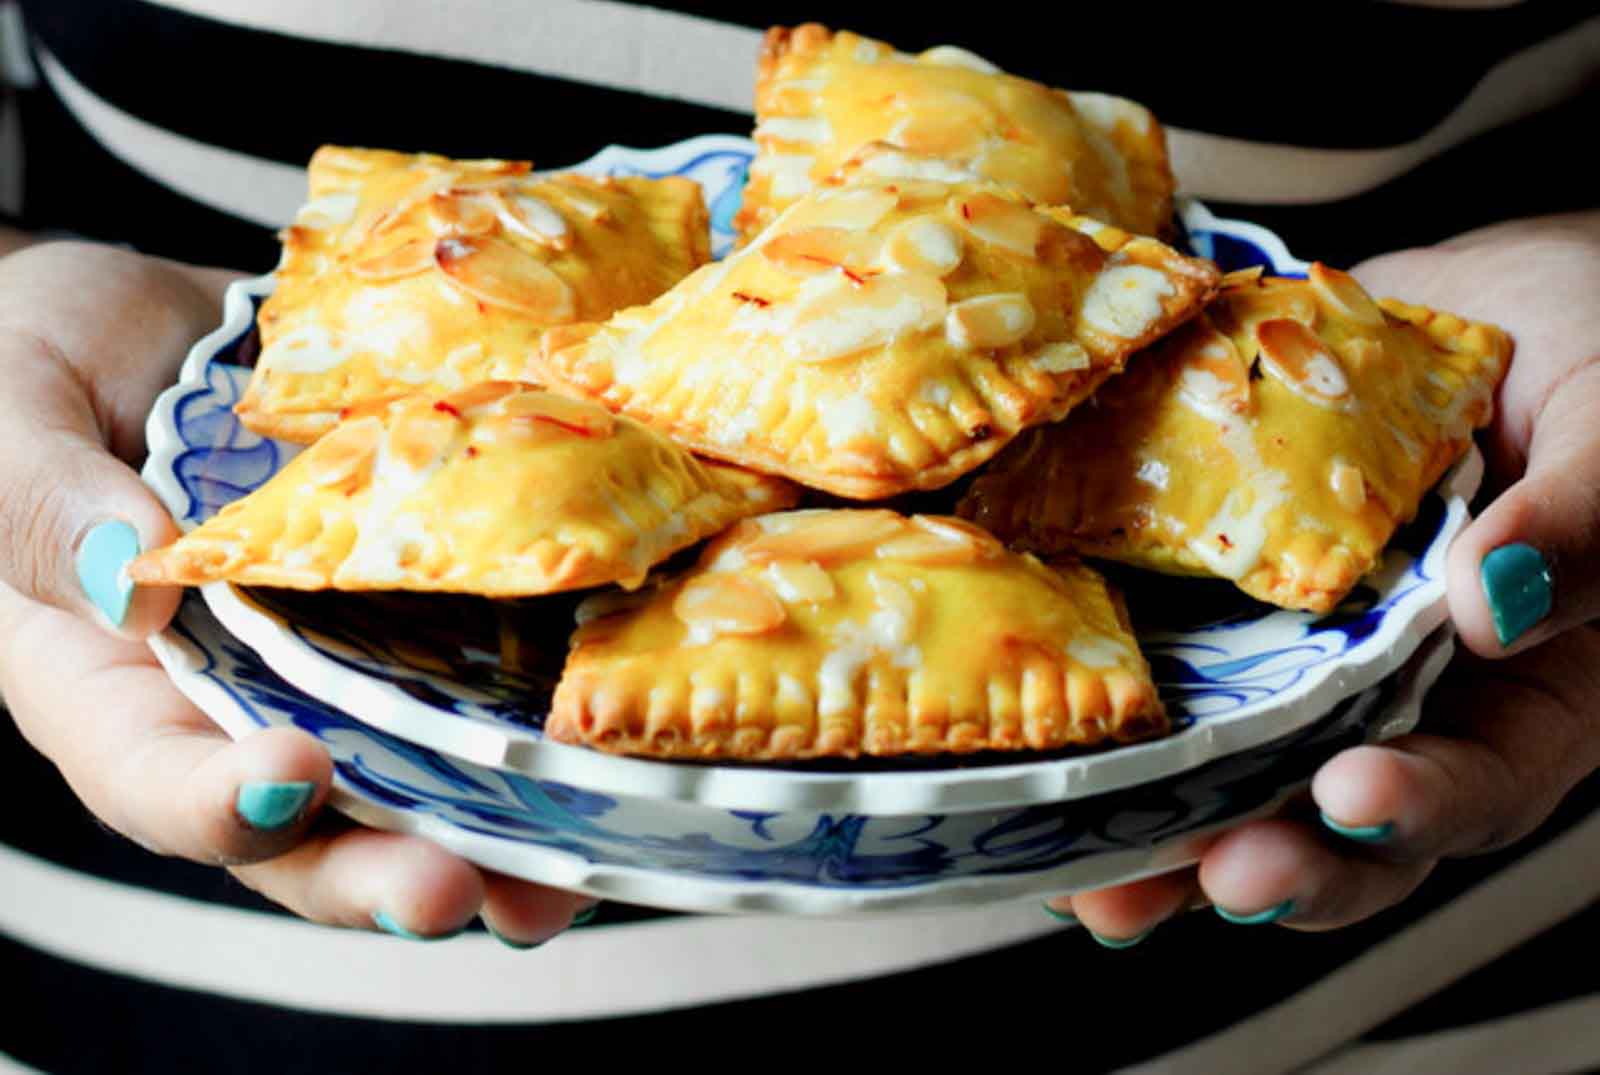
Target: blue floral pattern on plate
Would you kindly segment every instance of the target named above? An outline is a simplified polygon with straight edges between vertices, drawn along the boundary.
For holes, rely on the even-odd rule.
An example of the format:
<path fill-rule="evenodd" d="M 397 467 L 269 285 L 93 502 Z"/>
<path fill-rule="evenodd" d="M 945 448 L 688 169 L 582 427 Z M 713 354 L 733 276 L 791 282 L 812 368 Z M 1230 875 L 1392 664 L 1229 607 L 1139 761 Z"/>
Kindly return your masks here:
<path fill-rule="evenodd" d="M 874 815 L 814 809 L 735 810 L 592 790 L 459 761 L 368 726 L 290 686 L 220 625 L 201 599 L 189 594 L 173 628 L 155 642 L 156 652 L 181 689 L 236 737 L 272 725 L 300 728 L 324 742 L 336 764 L 334 804 L 358 820 L 378 827 L 420 833 L 487 867 L 525 878 L 628 901 L 694 910 L 826 913 L 958 905 L 1093 887 L 1175 868 L 1195 859 L 1199 840 L 1212 831 L 1268 811 L 1299 788 L 1330 753 L 1414 722 L 1421 697 L 1445 664 L 1453 645 L 1445 629 L 1437 633 L 1399 674 L 1344 700 L 1315 722 L 1267 743 L 1139 787 L 1067 802 L 959 812 Z"/>
<path fill-rule="evenodd" d="M 1312 724 L 1342 700 L 1391 674 L 1445 618 L 1442 573 L 1444 551 L 1466 519 L 1465 503 L 1482 470 L 1475 454 L 1449 475 L 1387 551 L 1384 564 L 1336 612 L 1320 618 L 1249 603 L 1227 585 L 1160 578 L 1157 601 L 1140 601 L 1149 579 L 1125 575 L 1142 643 L 1179 731 L 1165 740 L 1109 751 L 1017 763 L 1013 758 L 966 759 L 959 763 L 915 761 L 757 770 L 657 763 L 612 757 L 543 740 L 540 728 L 565 646 L 571 606 L 559 598 L 522 606 L 430 597 L 426 615 L 405 615 L 408 598 L 247 593 L 220 585 L 205 588 L 206 599 L 222 623 L 291 683 L 388 733 L 485 765 L 589 787 L 743 809 L 816 805 L 858 812 L 1012 806 L 1090 796 L 1157 780 Z M 177 385 L 159 401 L 150 421 L 151 458 L 145 473 L 184 525 L 193 526 L 276 471 L 294 450 L 245 431 L 232 414 L 255 350 L 254 309 L 272 288 L 265 277 L 234 286 L 220 328 L 195 346 Z M 688 175 L 703 184 L 712 210 L 715 252 L 724 254 L 734 241 L 729 225 L 753 149 L 745 139 L 712 136 L 652 151 L 610 147 L 578 168 L 602 174 Z M 1185 242 L 1231 269 L 1261 263 L 1286 276 L 1307 270 L 1272 233 L 1248 222 L 1221 220 L 1192 200 L 1181 207 Z M 504 639 L 518 637 L 517 657 L 508 659 Z M 1166 610 L 1159 621 L 1144 612 Z"/>

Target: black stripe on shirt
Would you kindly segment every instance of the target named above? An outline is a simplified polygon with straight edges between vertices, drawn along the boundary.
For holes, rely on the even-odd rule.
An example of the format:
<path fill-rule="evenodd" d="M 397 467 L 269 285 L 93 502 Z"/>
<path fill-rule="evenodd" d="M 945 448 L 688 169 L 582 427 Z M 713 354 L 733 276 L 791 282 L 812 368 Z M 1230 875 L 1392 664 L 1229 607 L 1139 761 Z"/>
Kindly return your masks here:
<path fill-rule="evenodd" d="M 749 133 L 749 115 L 482 64 L 324 42 L 247 29 L 130 0 L 51 0 L 25 6 L 28 26 L 42 44 L 85 87 L 114 106 L 152 124 L 202 142 L 277 161 L 303 165 L 318 145 L 329 143 L 439 152 L 448 156 L 532 159 L 539 168 L 576 164 L 610 143 L 653 147 L 705 133 Z M 729 62 L 754 64 L 754 56 L 729 58 Z"/>
<path fill-rule="evenodd" d="M 960 20 L 906 18 L 903 6 L 793 4 L 761 7 L 708 3 L 672 6 L 753 28 L 816 19 L 877 36 L 911 51 L 950 42 L 984 55 L 1003 67 L 1054 85 L 1122 94 L 1148 105 L 1164 123 L 1253 141 L 1340 148 L 1367 148 L 1407 144 L 1434 128 L 1497 61 L 1595 14 L 1584 0 L 1533 0 L 1497 10 L 1448 10 L 1396 4 L 1301 3 L 1255 0 L 1227 5 L 1073 5 L 1050 15 L 1000 9 Z M 299 163 L 322 141 L 436 151 L 451 155 L 532 157 L 547 167 L 578 161 L 608 142 L 656 145 L 711 131 L 747 132 L 747 115 L 475 63 L 328 43 L 240 27 L 134 0 L 24 0 L 29 26 L 76 78 L 105 100 L 163 128 L 258 156 Z M 728 56 L 727 63 L 754 66 L 754 56 Z"/>

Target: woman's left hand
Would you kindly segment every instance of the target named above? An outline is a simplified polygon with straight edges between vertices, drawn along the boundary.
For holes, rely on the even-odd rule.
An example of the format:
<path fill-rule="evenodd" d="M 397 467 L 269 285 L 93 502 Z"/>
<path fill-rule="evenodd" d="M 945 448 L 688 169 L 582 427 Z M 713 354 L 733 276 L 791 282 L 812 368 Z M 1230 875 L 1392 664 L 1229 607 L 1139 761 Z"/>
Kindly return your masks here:
<path fill-rule="evenodd" d="M 1600 212 L 1500 224 L 1440 245 L 1379 257 L 1353 270 L 1368 290 L 1502 325 L 1518 346 L 1485 442 L 1493 500 L 1452 545 L 1446 573 L 1451 616 L 1465 648 L 1428 699 L 1422 733 L 1345 751 L 1323 766 L 1312 783 L 1309 820 L 1286 813 L 1231 830 L 1208 847 L 1197 867 L 1144 881 L 1052 900 L 1053 909 L 1073 912 L 1102 942 L 1124 946 L 1187 907 L 1208 901 L 1229 921 L 1325 930 L 1359 921 L 1405 899 L 1441 858 L 1485 852 L 1517 841 L 1544 821 L 1573 786 L 1600 766 L 1600 628 L 1590 624 L 1600 613 L 1600 301 Z"/>

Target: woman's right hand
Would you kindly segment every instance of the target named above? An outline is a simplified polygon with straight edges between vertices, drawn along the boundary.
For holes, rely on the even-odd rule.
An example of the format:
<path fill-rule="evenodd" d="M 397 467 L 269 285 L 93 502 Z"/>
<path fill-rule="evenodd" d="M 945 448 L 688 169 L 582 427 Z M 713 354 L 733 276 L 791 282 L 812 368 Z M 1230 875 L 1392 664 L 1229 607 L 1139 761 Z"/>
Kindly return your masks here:
<path fill-rule="evenodd" d="M 143 423 L 156 394 L 170 383 L 188 346 L 217 323 L 222 292 L 234 274 L 178 264 L 94 244 L 60 241 L 0 257 L 0 379 L 8 405 L 0 415 L 0 696 L 28 740 L 57 766 L 76 794 L 102 822 L 152 851 L 225 866 L 245 884 L 309 920 L 420 937 L 448 936 L 479 914 L 496 934 L 513 944 L 539 943 L 562 931 L 590 899 L 481 870 L 420 837 L 367 830 L 322 813 L 333 769 L 327 752 L 314 737 L 294 730 L 271 730 L 234 743 L 179 693 L 142 640 L 167 625 L 178 604 L 177 590 L 132 589 L 123 571 L 132 556 L 176 537 L 174 522 L 132 468 L 144 454 Z"/>

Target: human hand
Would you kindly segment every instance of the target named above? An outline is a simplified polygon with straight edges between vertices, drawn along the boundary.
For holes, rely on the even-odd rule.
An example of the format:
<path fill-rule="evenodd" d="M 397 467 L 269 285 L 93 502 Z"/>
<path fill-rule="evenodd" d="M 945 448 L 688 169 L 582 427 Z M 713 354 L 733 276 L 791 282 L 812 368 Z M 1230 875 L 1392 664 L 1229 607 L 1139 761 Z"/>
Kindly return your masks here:
<path fill-rule="evenodd" d="M 142 455 L 144 418 L 190 344 L 217 323 L 221 293 L 233 273 L 194 268 L 88 243 L 50 243 L 0 258 L 0 376 L 10 404 L 0 418 L 0 694 L 28 741 L 55 763 L 80 799 L 107 825 L 153 851 L 225 866 L 245 884 L 312 921 L 429 937 L 448 935 L 478 916 L 510 943 L 540 942 L 563 930 L 589 899 L 483 871 L 419 837 L 376 832 L 320 815 L 333 772 L 327 752 L 312 736 L 289 730 L 267 731 L 234 743 L 178 692 L 141 640 L 163 627 L 177 608 L 178 591 L 129 587 L 121 570 L 137 552 L 175 538 L 174 523 L 130 467 Z"/>
<path fill-rule="evenodd" d="M 1600 306 L 1600 213 L 1499 224 L 1438 246 L 1382 256 L 1353 270 L 1369 291 L 1499 324 L 1511 333 L 1518 347 L 1485 440 L 1492 501 L 1452 545 L 1446 570 L 1451 617 L 1470 653 L 1458 657 L 1428 701 L 1427 733 L 1345 751 L 1322 767 L 1309 790 L 1314 809 L 1240 826 L 1210 845 L 1195 869 L 1050 902 L 1054 909 L 1073 912 L 1105 944 L 1124 944 L 1191 904 L 1210 902 L 1229 920 L 1323 930 L 1361 920 L 1404 899 L 1441 858 L 1473 854 L 1508 845 L 1536 828 L 1576 783 L 1600 765 L 1600 629 L 1588 625 L 1600 612 Z"/>

